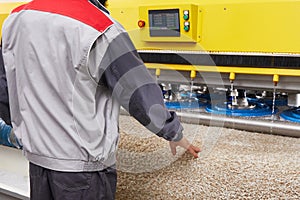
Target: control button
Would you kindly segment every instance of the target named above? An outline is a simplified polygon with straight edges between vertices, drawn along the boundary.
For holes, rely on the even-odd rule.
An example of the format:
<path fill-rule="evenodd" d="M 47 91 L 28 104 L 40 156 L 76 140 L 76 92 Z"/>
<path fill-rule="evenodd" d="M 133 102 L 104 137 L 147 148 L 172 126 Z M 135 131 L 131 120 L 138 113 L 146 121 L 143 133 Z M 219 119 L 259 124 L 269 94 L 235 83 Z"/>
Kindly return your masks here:
<path fill-rule="evenodd" d="M 184 25 L 184 29 L 187 33 L 190 29 L 190 22 L 185 22 Z"/>
<path fill-rule="evenodd" d="M 141 28 L 145 27 L 145 21 L 141 20 L 138 21 L 138 26 Z"/>
<path fill-rule="evenodd" d="M 184 20 L 188 20 L 189 18 L 189 11 L 188 10 L 184 10 L 183 12 L 183 16 Z"/>

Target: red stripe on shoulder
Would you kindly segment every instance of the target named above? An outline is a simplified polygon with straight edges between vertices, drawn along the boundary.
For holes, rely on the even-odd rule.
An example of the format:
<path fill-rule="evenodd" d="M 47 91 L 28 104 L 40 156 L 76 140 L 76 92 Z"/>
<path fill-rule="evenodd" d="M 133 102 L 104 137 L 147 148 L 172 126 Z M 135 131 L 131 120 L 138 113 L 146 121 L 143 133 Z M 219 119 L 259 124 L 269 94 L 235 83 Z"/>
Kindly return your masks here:
<path fill-rule="evenodd" d="M 22 4 L 24 5 L 21 5 L 15 8 L 11 11 L 11 13 L 18 12 L 22 10 L 23 10 L 23 9 L 26 5 L 27 4 Z"/>
<path fill-rule="evenodd" d="M 34 0 L 26 4 L 19 6 L 12 11 L 12 13 L 17 12 L 24 10 L 33 10 L 46 12 L 53 13 L 69 17 L 82 22 L 92 27 L 101 32 L 105 31 L 109 26 L 113 24 L 113 22 L 101 11 L 93 5 L 87 0 Z"/>

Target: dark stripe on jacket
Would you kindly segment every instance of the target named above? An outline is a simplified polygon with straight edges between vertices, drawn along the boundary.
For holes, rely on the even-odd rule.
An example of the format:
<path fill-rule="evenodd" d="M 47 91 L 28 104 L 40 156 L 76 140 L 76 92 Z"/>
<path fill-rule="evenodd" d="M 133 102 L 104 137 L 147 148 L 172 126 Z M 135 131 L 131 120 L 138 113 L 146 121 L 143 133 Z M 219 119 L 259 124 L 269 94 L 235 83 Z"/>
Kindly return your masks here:
<path fill-rule="evenodd" d="M 143 63 L 135 48 L 132 47 L 130 42 L 128 46 L 123 47 L 123 40 L 127 40 L 127 34 L 122 34 L 111 42 L 103 58 L 104 62 L 100 66 L 107 68 L 101 70 L 104 71 L 104 75 L 101 80 L 113 91 L 113 95 L 117 98 L 122 106 L 136 119 L 143 125 L 158 135 L 168 140 L 178 140 L 182 138 L 182 131 L 183 129 L 175 113 L 167 110 L 164 104 L 161 90 Z"/>

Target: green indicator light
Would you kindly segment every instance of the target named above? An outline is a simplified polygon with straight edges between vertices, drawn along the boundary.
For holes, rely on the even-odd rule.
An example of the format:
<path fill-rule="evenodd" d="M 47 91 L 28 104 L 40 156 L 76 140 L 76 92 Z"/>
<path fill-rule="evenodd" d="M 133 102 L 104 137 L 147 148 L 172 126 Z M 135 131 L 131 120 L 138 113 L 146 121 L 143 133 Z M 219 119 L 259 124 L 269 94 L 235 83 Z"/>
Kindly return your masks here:
<path fill-rule="evenodd" d="M 183 18 L 184 20 L 188 20 L 189 18 L 189 10 L 184 10 L 183 13 Z"/>
<path fill-rule="evenodd" d="M 188 22 L 184 22 L 184 29 L 187 33 L 190 29 L 190 22 L 186 21 Z"/>
<path fill-rule="evenodd" d="M 184 28 L 184 29 L 186 32 L 189 31 L 189 26 L 185 25 Z"/>

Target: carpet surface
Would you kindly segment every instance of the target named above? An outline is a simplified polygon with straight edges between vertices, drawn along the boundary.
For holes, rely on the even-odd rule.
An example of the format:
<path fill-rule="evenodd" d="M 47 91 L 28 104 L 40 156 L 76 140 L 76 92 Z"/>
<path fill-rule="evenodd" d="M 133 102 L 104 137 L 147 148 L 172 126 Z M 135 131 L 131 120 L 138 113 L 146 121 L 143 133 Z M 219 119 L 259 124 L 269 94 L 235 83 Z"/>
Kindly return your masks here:
<path fill-rule="evenodd" d="M 182 149 L 178 147 L 178 154 L 174 157 L 170 152 L 168 142 L 152 134 L 132 118 L 128 116 L 120 116 L 120 130 L 121 134 L 118 153 L 118 182 L 116 200 L 171 200 L 178 199 L 182 200 L 199 199 L 281 199 L 293 200 L 300 199 L 300 139 L 296 138 L 249 132 L 231 129 L 190 124 L 184 124 L 184 133 L 190 141 L 202 149 L 198 159 L 194 159 Z"/>

